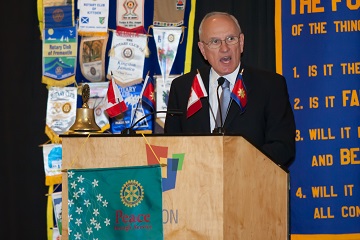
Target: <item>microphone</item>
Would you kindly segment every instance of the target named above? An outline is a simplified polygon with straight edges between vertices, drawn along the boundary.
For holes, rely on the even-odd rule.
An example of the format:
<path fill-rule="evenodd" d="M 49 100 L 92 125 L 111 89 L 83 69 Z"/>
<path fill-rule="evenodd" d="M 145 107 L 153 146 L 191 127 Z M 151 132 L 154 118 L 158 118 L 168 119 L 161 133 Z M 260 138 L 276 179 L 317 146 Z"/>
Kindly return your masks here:
<path fill-rule="evenodd" d="M 217 94 L 218 106 L 218 111 L 220 115 L 220 122 L 221 126 L 218 126 L 218 123 L 215 118 L 215 121 L 216 127 L 214 128 L 213 133 L 224 133 L 223 125 L 222 112 L 220 99 L 218 91 L 220 86 L 225 82 L 225 78 L 223 77 L 219 77 L 217 81 L 218 81 L 218 85 L 216 90 Z"/>
<path fill-rule="evenodd" d="M 121 134 L 133 135 L 137 133 L 136 132 L 133 128 L 140 122 L 145 119 L 149 116 L 154 115 L 158 113 L 162 113 L 178 115 L 183 115 L 183 112 L 179 111 L 155 111 L 144 115 L 128 128 L 123 129 L 121 132 Z"/>

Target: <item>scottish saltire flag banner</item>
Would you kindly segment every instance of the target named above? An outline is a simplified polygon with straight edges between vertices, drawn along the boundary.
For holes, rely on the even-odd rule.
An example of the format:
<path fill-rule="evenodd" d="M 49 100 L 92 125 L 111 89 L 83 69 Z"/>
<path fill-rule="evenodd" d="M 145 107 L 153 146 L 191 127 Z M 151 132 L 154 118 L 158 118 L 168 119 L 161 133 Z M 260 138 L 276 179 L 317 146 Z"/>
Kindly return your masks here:
<path fill-rule="evenodd" d="M 68 201 L 69 239 L 113 239 L 132 240 L 136 239 L 159 240 L 163 239 L 162 202 L 162 189 L 160 165 L 153 165 L 149 166 L 144 166 L 109 168 L 83 169 L 72 169 L 68 170 Z"/>
<path fill-rule="evenodd" d="M 328 240 L 360 239 L 360 124 L 360 73 L 359 69 L 360 37 L 359 1 L 284 1 L 276 0 L 276 20 L 277 70 L 286 77 L 290 97 L 293 107 L 296 123 L 296 159 L 290 167 L 290 206 L 291 240 L 311 239 Z"/>
<path fill-rule="evenodd" d="M 71 27 L 51 28 L 44 30 L 43 39 L 43 72 L 42 83 L 52 86 L 56 86 L 63 87 L 71 84 L 75 82 L 75 74 L 77 54 L 77 41 L 76 26 Z"/>
<path fill-rule="evenodd" d="M 84 36 L 94 36 L 105 35 L 107 34 L 109 17 L 109 0 L 83 0 L 79 1 L 78 0 L 79 18 L 78 34 Z"/>

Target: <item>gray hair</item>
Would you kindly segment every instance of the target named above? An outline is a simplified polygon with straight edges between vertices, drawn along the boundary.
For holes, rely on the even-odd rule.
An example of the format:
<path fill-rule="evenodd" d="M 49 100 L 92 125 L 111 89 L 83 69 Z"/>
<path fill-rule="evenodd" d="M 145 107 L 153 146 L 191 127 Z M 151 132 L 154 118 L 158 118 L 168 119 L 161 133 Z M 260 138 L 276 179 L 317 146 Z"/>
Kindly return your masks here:
<path fill-rule="evenodd" d="M 199 37 L 199 39 L 202 33 L 202 29 L 204 21 L 212 16 L 217 15 L 222 15 L 230 17 L 234 22 L 237 26 L 239 30 L 240 34 L 242 32 L 241 29 L 240 25 L 237 19 L 232 15 L 226 12 L 221 12 L 213 11 L 215 12 L 210 12 L 205 15 L 200 24 L 199 27 L 198 31 Z"/>

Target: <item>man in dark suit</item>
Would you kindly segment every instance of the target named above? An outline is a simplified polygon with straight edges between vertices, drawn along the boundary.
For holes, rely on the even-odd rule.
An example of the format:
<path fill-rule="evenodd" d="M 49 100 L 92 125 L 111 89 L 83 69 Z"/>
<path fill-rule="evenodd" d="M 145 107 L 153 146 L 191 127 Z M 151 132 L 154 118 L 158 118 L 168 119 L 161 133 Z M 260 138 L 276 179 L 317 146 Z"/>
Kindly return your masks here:
<path fill-rule="evenodd" d="M 279 74 L 251 68 L 241 63 L 241 56 L 244 46 L 244 35 L 236 18 L 227 13 L 217 12 L 211 12 L 204 17 L 199 28 L 199 39 L 198 46 L 204 58 L 209 62 L 211 66 L 187 73 L 173 80 L 170 89 L 167 110 L 176 110 L 184 112 L 182 116 L 167 114 L 164 127 L 164 133 L 175 134 L 188 134 L 192 133 L 203 134 L 215 132 L 221 129 L 220 133 L 241 135 L 275 162 L 282 166 L 288 166 L 295 156 L 295 122 L 290 102 L 285 78 Z M 219 77 L 223 77 L 230 82 L 230 89 L 235 95 L 225 109 L 219 109 L 227 115 L 218 123 L 216 117 L 219 108 L 218 99 L 221 94 L 222 90 L 218 81 Z M 194 79 L 198 79 L 205 93 L 199 100 L 201 103 L 201 107 L 189 117 L 188 110 L 189 99 L 193 90 Z M 200 77 L 196 77 L 199 72 Z M 197 87 L 197 91 L 202 88 Z"/>

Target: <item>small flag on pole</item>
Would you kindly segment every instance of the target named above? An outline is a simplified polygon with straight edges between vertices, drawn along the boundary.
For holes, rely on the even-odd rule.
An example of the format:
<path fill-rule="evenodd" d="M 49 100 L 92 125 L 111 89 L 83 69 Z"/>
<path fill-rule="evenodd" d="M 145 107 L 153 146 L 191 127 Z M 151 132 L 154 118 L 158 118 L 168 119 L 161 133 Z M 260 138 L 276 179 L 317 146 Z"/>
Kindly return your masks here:
<path fill-rule="evenodd" d="M 190 96 L 188 100 L 187 111 L 187 118 L 191 117 L 194 114 L 202 108 L 202 104 L 200 100 L 203 97 L 207 97 L 208 95 L 205 88 L 204 84 L 200 75 L 200 73 L 198 73 L 194 78 L 192 85 L 191 90 Z"/>
<path fill-rule="evenodd" d="M 114 117 L 126 111 L 127 107 L 125 102 L 122 97 L 119 89 L 113 78 L 109 81 L 109 84 L 107 92 L 106 107 L 105 109 L 110 118 Z"/>
<path fill-rule="evenodd" d="M 150 106 L 153 111 L 155 108 L 155 91 L 154 82 L 152 78 L 151 78 L 148 74 L 145 79 L 143 88 L 140 96 L 143 102 L 144 102 Z"/>
<path fill-rule="evenodd" d="M 238 104 L 242 111 L 244 111 L 246 107 L 247 103 L 247 93 L 246 88 L 242 77 L 243 69 L 239 74 L 236 81 L 231 94 L 232 99 Z"/>

